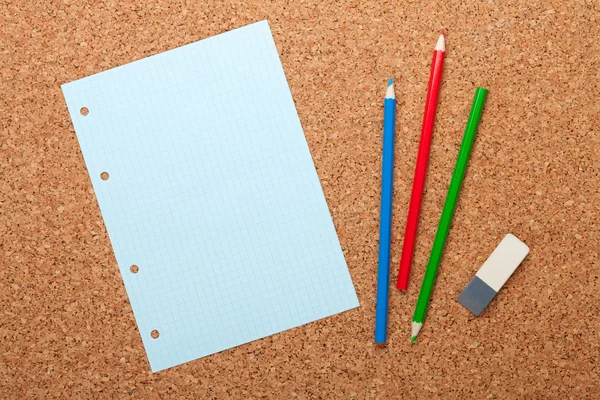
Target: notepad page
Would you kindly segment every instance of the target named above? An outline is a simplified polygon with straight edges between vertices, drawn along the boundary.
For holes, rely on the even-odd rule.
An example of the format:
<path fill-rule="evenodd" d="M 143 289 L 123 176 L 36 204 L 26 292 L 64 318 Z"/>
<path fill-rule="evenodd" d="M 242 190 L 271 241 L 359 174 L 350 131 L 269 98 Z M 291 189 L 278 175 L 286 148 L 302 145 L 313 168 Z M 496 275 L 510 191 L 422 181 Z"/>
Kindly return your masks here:
<path fill-rule="evenodd" d="M 63 85 L 63 92 L 152 370 L 158 371 L 359 306 L 356 295 L 267 21 L 263 21 Z"/>

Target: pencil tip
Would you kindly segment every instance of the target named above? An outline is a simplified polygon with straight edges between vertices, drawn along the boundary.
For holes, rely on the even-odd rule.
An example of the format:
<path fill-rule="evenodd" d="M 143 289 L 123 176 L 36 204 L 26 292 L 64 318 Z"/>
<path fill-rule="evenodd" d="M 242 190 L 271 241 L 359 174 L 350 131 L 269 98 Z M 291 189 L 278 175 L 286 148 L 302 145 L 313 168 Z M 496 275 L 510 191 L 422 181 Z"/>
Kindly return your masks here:
<path fill-rule="evenodd" d="M 442 30 L 435 47 L 435 50 L 444 51 L 445 51 L 445 39 L 444 30 Z"/>
<path fill-rule="evenodd" d="M 443 28 L 440 33 L 441 35 L 445 35 L 445 31 Z"/>
<path fill-rule="evenodd" d="M 411 344 L 415 344 L 414 343 L 416 339 L 416 336 L 412 336 L 410 342 Z"/>
<path fill-rule="evenodd" d="M 395 99 L 395 96 L 393 82 L 392 78 L 389 78 L 385 96 L 385 99 Z"/>

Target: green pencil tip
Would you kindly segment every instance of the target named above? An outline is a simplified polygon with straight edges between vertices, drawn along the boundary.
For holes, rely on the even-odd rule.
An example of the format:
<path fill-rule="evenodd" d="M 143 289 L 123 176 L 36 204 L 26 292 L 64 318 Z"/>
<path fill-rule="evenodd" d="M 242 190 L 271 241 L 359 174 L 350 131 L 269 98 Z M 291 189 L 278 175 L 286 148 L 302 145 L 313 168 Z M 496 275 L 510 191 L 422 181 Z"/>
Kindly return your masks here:
<path fill-rule="evenodd" d="M 412 336 L 411 339 L 410 343 L 413 344 L 414 344 L 415 340 L 416 340 L 416 336 Z"/>

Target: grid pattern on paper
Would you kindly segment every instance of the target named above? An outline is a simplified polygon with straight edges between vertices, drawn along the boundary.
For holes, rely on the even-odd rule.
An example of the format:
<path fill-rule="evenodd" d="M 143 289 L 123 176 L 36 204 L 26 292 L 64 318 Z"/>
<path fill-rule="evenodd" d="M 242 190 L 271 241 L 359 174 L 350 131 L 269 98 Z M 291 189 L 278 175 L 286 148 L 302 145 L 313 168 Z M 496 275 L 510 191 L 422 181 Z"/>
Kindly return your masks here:
<path fill-rule="evenodd" d="M 157 371 L 353 308 L 358 302 L 267 22 L 263 21 L 63 85 L 63 92 L 153 372 Z M 130 265 L 139 265 L 139 273 L 130 273 Z M 82 107 L 90 109 L 87 117 L 79 114 Z M 154 340 L 150 334 L 155 328 L 161 335 Z M 109 180 L 101 180 L 101 172 L 109 172 Z"/>

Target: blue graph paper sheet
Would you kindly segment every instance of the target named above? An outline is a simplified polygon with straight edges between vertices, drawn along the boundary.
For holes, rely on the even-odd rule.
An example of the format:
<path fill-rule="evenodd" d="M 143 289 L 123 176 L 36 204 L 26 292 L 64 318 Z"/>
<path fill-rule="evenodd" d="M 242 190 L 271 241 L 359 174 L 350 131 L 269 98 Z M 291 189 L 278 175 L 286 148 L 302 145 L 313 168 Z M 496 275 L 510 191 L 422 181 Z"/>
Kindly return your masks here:
<path fill-rule="evenodd" d="M 359 306 L 358 301 L 267 21 L 263 21 L 66 84 L 62 88 L 152 370 L 158 371 Z"/>

